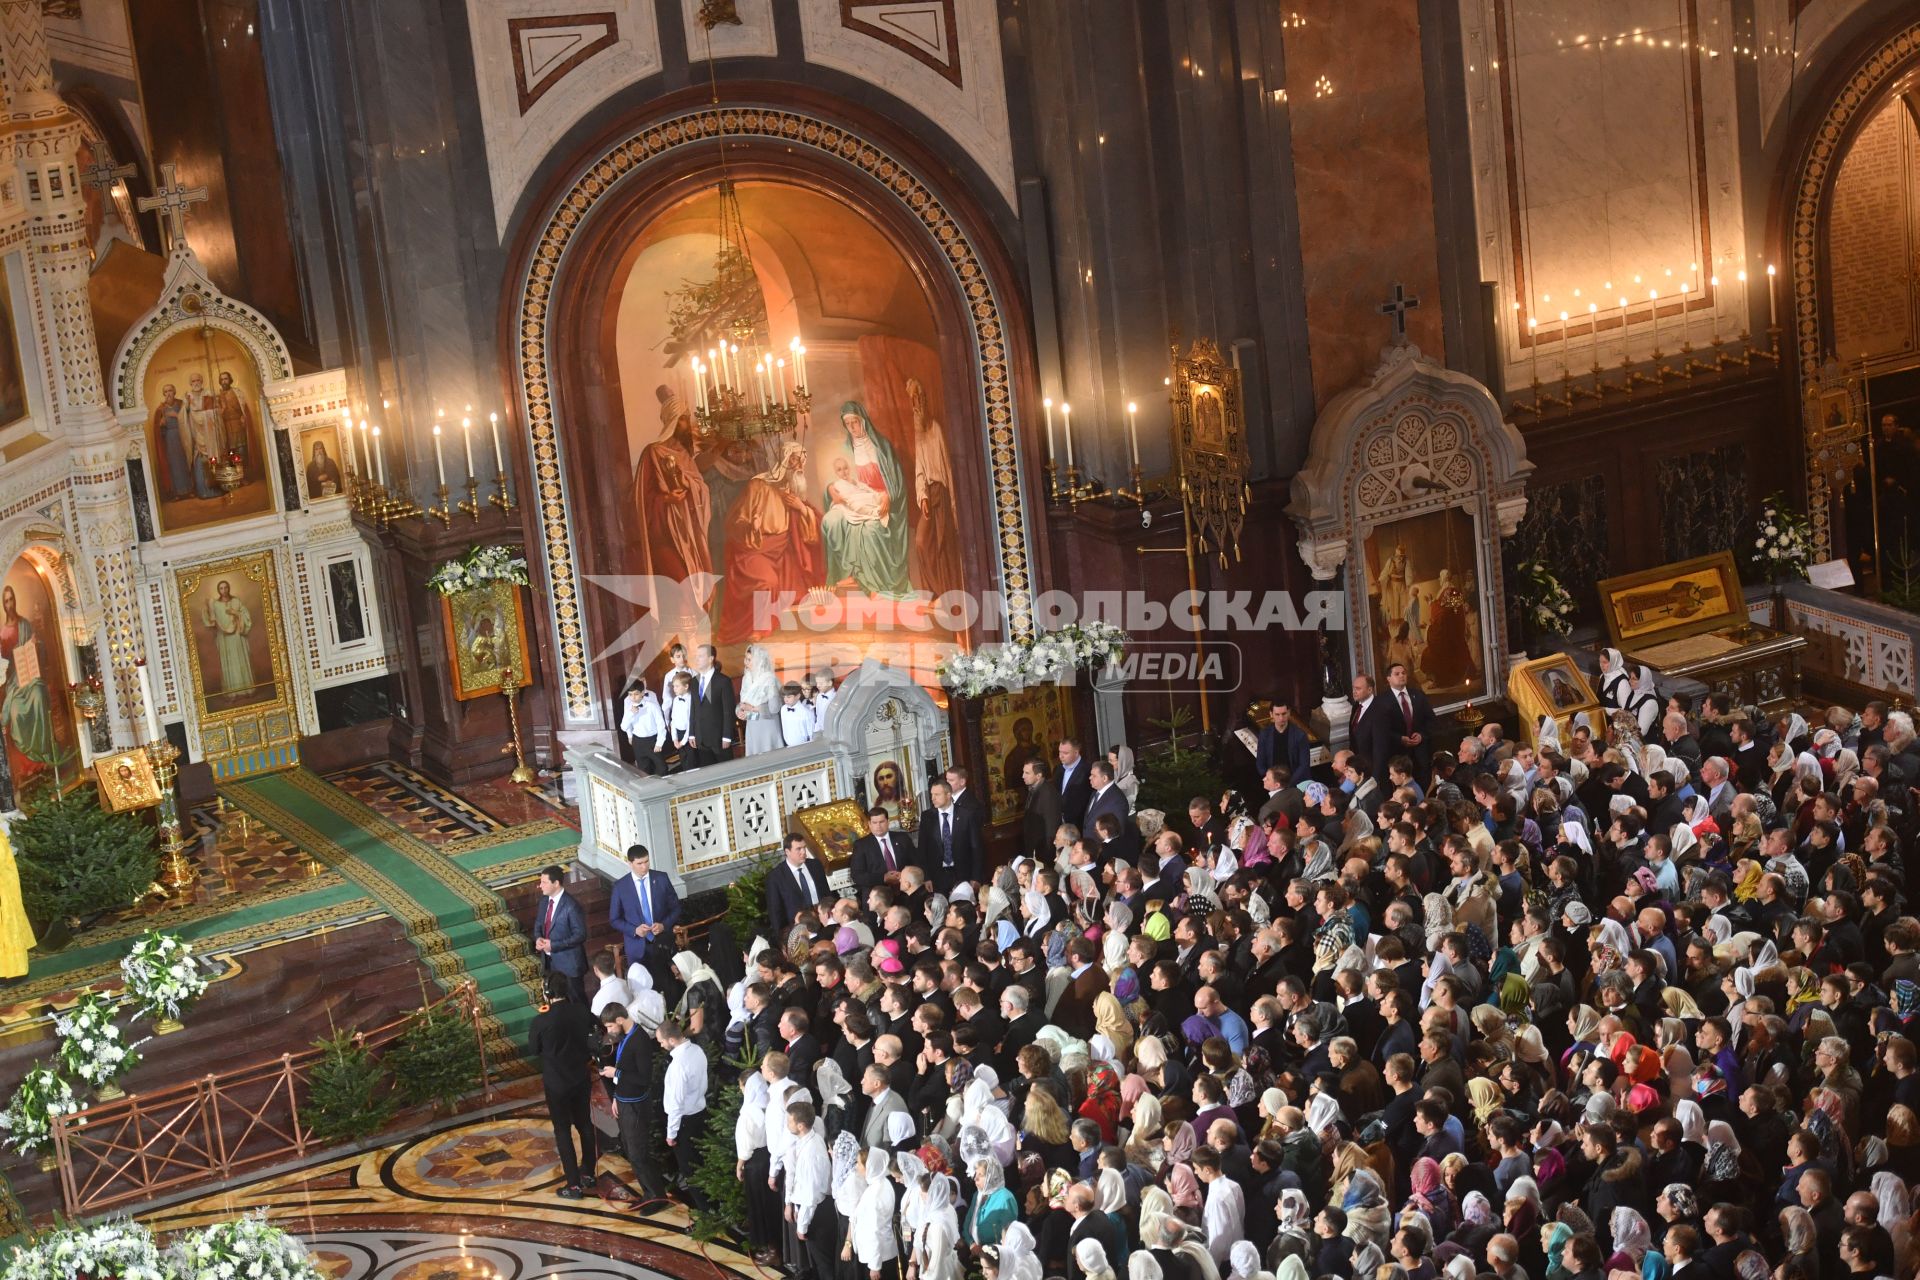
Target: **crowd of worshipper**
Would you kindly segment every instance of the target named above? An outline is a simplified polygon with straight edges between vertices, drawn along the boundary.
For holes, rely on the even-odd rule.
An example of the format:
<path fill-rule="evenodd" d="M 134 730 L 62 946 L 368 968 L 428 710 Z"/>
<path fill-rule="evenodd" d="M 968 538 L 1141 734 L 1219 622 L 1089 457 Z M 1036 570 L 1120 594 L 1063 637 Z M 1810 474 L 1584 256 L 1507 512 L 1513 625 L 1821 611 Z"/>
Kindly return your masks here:
<path fill-rule="evenodd" d="M 1494 726 L 1377 761 L 1339 750 L 1311 776 L 1304 737 L 1279 708 L 1262 741 L 1262 791 L 1195 798 L 1183 815 L 1138 810 L 1131 754 L 1090 761 L 1062 742 L 1059 769 L 1031 761 L 1020 857 L 989 871 L 939 837 L 971 799 L 961 770 L 933 788 L 916 832 L 897 831 L 876 807 L 849 895 L 834 894 L 798 836 L 769 876 L 769 936 L 694 972 L 675 1012 L 716 1048 L 758 1050 L 734 1133 L 754 1257 L 813 1280 L 1044 1280 L 1346 1280 L 1674 1280 L 1914 1276 L 1911 1183 L 1920 1179 L 1920 1074 L 1907 1020 L 1920 1010 L 1920 923 L 1905 913 L 1920 750 L 1910 716 L 1878 703 L 1817 718 L 1673 696 L 1645 721 L 1638 674 L 1609 682 L 1608 701 L 1651 729 L 1609 742 L 1607 725 L 1541 723 L 1528 746 Z"/>

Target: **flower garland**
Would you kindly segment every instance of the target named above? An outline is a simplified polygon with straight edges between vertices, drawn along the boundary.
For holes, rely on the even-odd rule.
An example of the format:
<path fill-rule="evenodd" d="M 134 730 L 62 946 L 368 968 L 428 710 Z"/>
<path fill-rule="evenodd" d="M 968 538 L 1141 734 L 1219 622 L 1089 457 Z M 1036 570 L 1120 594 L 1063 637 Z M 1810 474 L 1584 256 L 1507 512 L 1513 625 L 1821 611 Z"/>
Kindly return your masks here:
<path fill-rule="evenodd" d="M 177 1276 L 194 1280 L 322 1280 L 303 1243 L 285 1230 L 269 1223 L 263 1212 L 231 1222 L 211 1225 L 179 1239 L 168 1253 Z"/>
<path fill-rule="evenodd" d="M 427 581 L 427 585 L 443 596 L 453 596 L 500 580 L 523 586 L 530 584 L 528 561 L 505 545 L 473 548 L 465 557 L 445 562 Z"/>
<path fill-rule="evenodd" d="M 57 1118 L 85 1110 L 85 1104 L 77 1098 L 70 1081 L 51 1065 L 43 1063 L 33 1067 L 23 1076 L 6 1108 L 0 1112 L 0 1133 L 4 1133 L 4 1140 L 22 1154 L 32 1155 L 50 1141 L 52 1123 Z"/>
<path fill-rule="evenodd" d="M 1785 506 L 1783 494 L 1775 492 L 1765 499 L 1762 513 L 1756 522 L 1753 546 L 1749 558 L 1752 569 L 1767 581 L 1780 581 L 1794 578 L 1805 579 L 1813 552 L 1812 526 L 1805 516 Z"/>
<path fill-rule="evenodd" d="M 135 1221 L 117 1220 L 86 1226 L 69 1226 L 39 1235 L 27 1248 L 17 1248 L 0 1276 L 0 1280 L 173 1280 L 178 1273 L 168 1266 L 148 1229 Z"/>
<path fill-rule="evenodd" d="M 1572 628 L 1576 606 L 1573 598 L 1549 567 L 1539 560 L 1525 560 L 1515 566 L 1515 602 L 1523 622 L 1539 635 L 1566 635 Z"/>
<path fill-rule="evenodd" d="M 61 1039 L 55 1057 L 66 1078 L 98 1088 L 109 1084 L 139 1063 L 138 1051 L 123 1040 L 121 1029 L 112 1022 L 116 1002 L 103 994 L 90 992 L 83 995 L 70 1010 L 56 1016 L 53 1027 Z"/>
<path fill-rule="evenodd" d="M 178 1019 L 207 988 L 209 980 L 194 958 L 191 947 L 178 936 L 150 930 L 138 940 L 120 965 L 127 991 L 133 999 L 138 1015 L 154 1019 Z"/>
<path fill-rule="evenodd" d="M 954 653 L 940 664 L 939 676 L 944 686 L 965 697 L 976 697 L 999 690 L 1018 690 L 1038 683 L 1061 682 L 1078 669 L 1117 662 L 1128 637 L 1120 627 L 1097 621 L 1082 625 L 1075 624 L 1037 636 L 1031 641 L 986 646 L 971 653 Z"/>

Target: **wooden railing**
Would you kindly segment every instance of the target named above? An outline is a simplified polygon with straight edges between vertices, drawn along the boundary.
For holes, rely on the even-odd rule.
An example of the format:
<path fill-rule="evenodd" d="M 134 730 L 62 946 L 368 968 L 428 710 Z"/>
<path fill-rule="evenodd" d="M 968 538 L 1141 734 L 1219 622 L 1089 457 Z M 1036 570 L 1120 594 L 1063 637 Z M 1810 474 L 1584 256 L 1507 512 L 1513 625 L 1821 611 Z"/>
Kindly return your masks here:
<path fill-rule="evenodd" d="M 339 1143 L 316 1139 L 300 1113 L 307 1077 L 324 1053 L 316 1047 L 147 1093 L 130 1094 L 54 1121 L 52 1135 L 66 1214 L 76 1217 L 149 1200 L 320 1151 Z M 470 980 L 427 1008 L 454 1005 L 471 1024 L 479 1047 L 483 1096 L 491 1100 L 492 1088 L 479 998 Z M 358 1042 L 376 1051 L 398 1038 L 417 1013 L 354 1036 Z"/>

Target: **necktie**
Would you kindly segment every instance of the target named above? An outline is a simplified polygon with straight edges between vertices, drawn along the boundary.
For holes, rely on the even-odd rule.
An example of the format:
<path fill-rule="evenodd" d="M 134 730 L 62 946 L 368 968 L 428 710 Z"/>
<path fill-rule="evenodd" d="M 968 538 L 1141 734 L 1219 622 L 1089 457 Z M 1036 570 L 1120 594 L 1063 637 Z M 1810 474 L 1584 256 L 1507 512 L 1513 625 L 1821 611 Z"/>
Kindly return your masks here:
<path fill-rule="evenodd" d="M 942 843 L 944 855 L 943 866 L 948 867 L 953 866 L 951 812 L 942 810 Z"/>
<path fill-rule="evenodd" d="M 649 925 L 653 923 L 653 915 L 651 910 L 650 893 L 648 878 L 642 878 L 639 883 L 641 906 L 645 923 Z"/>
<path fill-rule="evenodd" d="M 794 868 L 795 877 L 803 891 L 809 906 L 817 901 L 811 879 L 806 875 L 803 864 Z"/>
<path fill-rule="evenodd" d="M 898 869 L 891 849 L 890 838 L 882 836 L 881 843 L 884 861 L 888 871 L 894 871 Z"/>
<path fill-rule="evenodd" d="M 1401 690 L 1398 696 L 1405 726 L 1411 731 L 1411 713 L 1409 700 L 1405 691 Z"/>
<path fill-rule="evenodd" d="M 543 926 L 543 936 L 550 937 L 553 917 L 555 911 L 556 899 L 550 898 L 548 904 L 548 909 Z"/>

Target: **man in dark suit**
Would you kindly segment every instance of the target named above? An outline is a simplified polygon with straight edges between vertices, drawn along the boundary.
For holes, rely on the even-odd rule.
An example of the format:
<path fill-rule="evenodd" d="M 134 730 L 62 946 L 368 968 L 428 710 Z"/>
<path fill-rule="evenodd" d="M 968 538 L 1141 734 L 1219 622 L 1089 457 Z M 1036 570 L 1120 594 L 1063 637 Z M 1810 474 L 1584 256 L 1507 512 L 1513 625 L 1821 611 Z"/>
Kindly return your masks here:
<path fill-rule="evenodd" d="M 930 786 L 929 807 L 923 815 L 918 842 L 920 865 L 937 892 L 948 895 L 956 883 L 980 879 L 983 863 L 981 831 L 977 814 L 954 806 L 950 790 L 944 781 L 937 781 Z"/>
<path fill-rule="evenodd" d="M 914 845 L 903 834 L 891 832 L 890 816 L 884 808 L 876 806 L 868 811 L 868 835 L 857 840 L 852 847 L 850 873 L 860 903 L 865 903 L 872 888 L 883 883 L 898 885 L 900 869 L 915 862 Z"/>
<path fill-rule="evenodd" d="M 812 1090 L 814 1068 L 823 1056 L 819 1039 L 811 1032 L 811 1018 L 807 1012 L 798 1008 L 789 1008 L 782 1013 L 778 1024 L 781 1051 L 788 1055 L 790 1064 L 789 1078 Z"/>
<path fill-rule="evenodd" d="M 644 845 L 635 844 L 628 849 L 630 874 L 613 884 L 610 905 L 610 924 L 621 942 L 627 964 L 642 963 L 654 978 L 656 988 L 662 988 L 674 947 L 672 931 L 681 916 L 681 903 L 666 873 L 651 869 L 650 853 Z"/>
<path fill-rule="evenodd" d="M 971 789 L 967 770 L 957 766 L 946 769 L 944 776 L 956 808 L 973 809 L 978 825 L 984 828 L 987 823 L 987 811 L 983 796 Z"/>
<path fill-rule="evenodd" d="M 1372 764 L 1374 779 L 1383 787 L 1388 786 L 1388 763 L 1394 756 L 1403 754 L 1398 745 L 1398 733 L 1391 721 L 1395 715 L 1378 696 L 1371 676 L 1363 673 L 1353 677 L 1351 700 L 1354 708 L 1350 720 L 1349 738 L 1353 750 Z"/>
<path fill-rule="evenodd" d="M 736 693 L 731 679 L 719 669 L 715 648 L 711 644 L 697 647 L 693 677 L 693 705 L 691 713 L 692 748 L 696 766 L 714 763 L 731 757 L 737 706 Z"/>
<path fill-rule="evenodd" d="M 1115 818 L 1111 815 L 1105 815 L 1093 822 L 1093 833 L 1098 845 L 1097 862 L 1103 869 L 1121 860 L 1131 866 L 1137 865 L 1142 847 L 1142 841 L 1135 823 L 1128 818 Z"/>
<path fill-rule="evenodd" d="M 1115 784 L 1112 767 L 1106 760 L 1095 760 L 1090 763 L 1088 771 L 1092 790 L 1082 826 L 1083 833 L 1092 831 L 1099 816 L 1110 815 L 1123 821 L 1128 817 L 1130 807 L 1125 793 Z"/>
<path fill-rule="evenodd" d="M 1069 1236 L 1069 1255 L 1068 1280 L 1085 1280 L 1086 1272 L 1080 1267 L 1075 1251 L 1082 1240 L 1092 1239 L 1099 1242 L 1109 1260 L 1123 1255 L 1126 1238 L 1114 1215 L 1096 1211 L 1094 1193 L 1086 1182 L 1070 1185 L 1065 1196 L 1065 1208 L 1074 1221 Z"/>
<path fill-rule="evenodd" d="M 1068 945 L 1067 952 L 1070 981 L 1053 1009 L 1052 1022 L 1073 1037 L 1084 1040 L 1091 1037 L 1095 1030 L 1093 1003 L 1096 997 L 1110 988 L 1106 971 L 1097 962 L 1099 951 L 1095 943 L 1082 936 L 1074 938 Z"/>
<path fill-rule="evenodd" d="M 805 836 L 791 832 L 786 838 L 783 850 L 784 862 L 772 868 L 766 879 L 767 914 L 775 936 L 784 939 L 801 912 L 812 912 L 818 903 L 831 897 L 826 874 L 820 861 L 809 855 Z"/>
<path fill-rule="evenodd" d="M 555 1194 L 569 1200 L 579 1200 L 594 1181 L 597 1146 L 591 1112 L 591 1044 L 597 1024 L 588 1009 L 578 1001 L 569 998 L 566 983 L 549 974 L 546 987 L 547 1007 L 534 1018 L 529 1029 L 528 1054 L 540 1062 L 545 1099 L 563 1172 L 563 1185 Z M 573 1134 L 580 1138 L 577 1157 Z"/>
<path fill-rule="evenodd" d="M 1156 837 L 1151 867 L 1147 868 L 1146 874 L 1154 876 L 1154 880 L 1148 882 L 1145 894 L 1146 901 L 1158 900 L 1169 905 L 1184 890 L 1184 878 L 1189 865 L 1182 853 L 1182 844 L 1178 833 L 1163 831 Z"/>
<path fill-rule="evenodd" d="M 1415 765 L 1413 778 L 1422 779 L 1429 777 L 1432 751 L 1431 743 L 1434 715 L 1426 695 L 1410 684 L 1406 664 L 1395 662 L 1388 667 L 1385 695 L 1391 713 L 1387 719 L 1394 733 L 1394 753 L 1410 757 Z"/>
<path fill-rule="evenodd" d="M 1059 770 L 1055 780 L 1055 789 L 1060 799 L 1061 821 L 1083 827 L 1092 792 L 1087 761 L 1082 757 L 1079 743 L 1073 739 L 1062 739 L 1058 745 Z"/>
<path fill-rule="evenodd" d="M 1055 834 L 1062 823 L 1060 792 L 1053 784 L 1044 765 L 1039 759 L 1030 759 L 1022 765 L 1022 778 L 1028 790 L 1022 823 L 1020 853 L 1045 860 L 1051 856 Z"/>
<path fill-rule="evenodd" d="M 1297 783 L 1303 783 L 1311 777 L 1310 745 L 1306 732 L 1298 725 L 1291 722 L 1291 703 L 1277 696 L 1272 702 L 1268 725 L 1262 728 L 1257 742 L 1256 759 L 1256 775 L 1264 778 L 1269 768 L 1276 764 L 1286 767 L 1290 779 Z"/>
<path fill-rule="evenodd" d="M 554 865 L 543 869 L 539 879 L 541 901 L 533 927 L 534 949 L 541 956 L 544 973 L 561 979 L 571 999 L 585 1006 L 584 979 L 586 964 L 586 928 L 584 911 L 576 900 L 564 892 L 564 868 Z"/>

